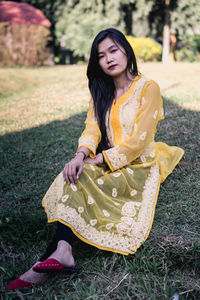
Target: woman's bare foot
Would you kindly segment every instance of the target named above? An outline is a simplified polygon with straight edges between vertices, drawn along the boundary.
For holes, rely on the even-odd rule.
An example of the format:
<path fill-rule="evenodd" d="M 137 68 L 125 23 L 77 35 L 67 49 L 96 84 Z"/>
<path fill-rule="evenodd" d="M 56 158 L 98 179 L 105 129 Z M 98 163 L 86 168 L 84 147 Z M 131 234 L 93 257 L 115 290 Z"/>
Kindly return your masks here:
<path fill-rule="evenodd" d="M 42 284 L 48 279 L 49 275 L 47 274 L 42 273 L 38 273 L 32 270 L 32 268 L 30 268 L 30 269 L 19 277 L 20 279 L 33 284 Z M 38 261 L 34 266 L 39 263 Z"/>
<path fill-rule="evenodd" d="M 75 262 L 74 258 L 72 254 L 72 248 L 70 244 L 63 240 L 60 240 L 58 243 L 56 251 L 52 253 L 52 255 L 47 259 L 53 258 L 57 260 L 65 267 L 73 267 L 75 266 Z"/>

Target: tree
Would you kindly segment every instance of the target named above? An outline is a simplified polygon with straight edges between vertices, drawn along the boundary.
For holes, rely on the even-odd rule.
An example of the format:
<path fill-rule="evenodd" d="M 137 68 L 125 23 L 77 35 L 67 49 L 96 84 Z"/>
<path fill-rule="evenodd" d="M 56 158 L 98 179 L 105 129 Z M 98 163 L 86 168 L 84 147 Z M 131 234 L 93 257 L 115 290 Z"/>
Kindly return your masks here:
<path fill-rule="evenodd" d="M 154 0 L 152 8 L 148 16 L 150 30 L 149 35 L 162 43 L 163 37 L 163 30 L 164 24 L 168 23 L 168 43 L 169 45 L 169 25 L 170 27 L 170 31 L 171 51 L 173 51 L 172 56 L 173 58 L 177 39 L 178 40 L 181 40 L 183 46 L 186 39 L 187 41 L 188 36 L 194 36 L 197 32 L 199 35 L 200 10 L 200 2 L 196 0 L 177 0 L 169 1 L 169 5 L 167 6 L 168 14 L 166 11 L 166 0 Z M 166 18 L 166 13 L 168 16 Z"/>
<path fill-rule="evenodd" d="M 167 64 L 169 59 L 170 43 L 170 32 L 169 15 L 169 10 L 170 0 L 165 0 L 165 4 L 164 19 L 163 36 L 163 45 L 162 58 L 162 62 L 166 64 L 166 62 Z"/>
<path fill-rule="evenodd" d="M 120 12 L 120 2 L 115 0 L 84 0 L 76 1 L 70 0 L 65 7 L 62 17 L 59 20 L 56 26 L 56 34 L 61 44 L 61 46 L 73 50 L 75 55 L 84 56 L 87 60 L 92 41 L 96 34 L 100 31 L 106 28 L 111 27 L 115 27 L 122 30 L 124 29 L 124 23 L 122 20 Z"/>

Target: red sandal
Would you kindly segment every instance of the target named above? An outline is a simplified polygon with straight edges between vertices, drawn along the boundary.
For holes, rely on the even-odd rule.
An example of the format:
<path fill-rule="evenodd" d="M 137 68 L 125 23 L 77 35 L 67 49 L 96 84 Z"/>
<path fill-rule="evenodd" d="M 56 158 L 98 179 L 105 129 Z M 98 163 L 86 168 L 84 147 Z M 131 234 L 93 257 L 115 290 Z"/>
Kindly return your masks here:
<path fill-rule="evenodd" d="M 17 279 L 13 281 L 9 284 L 6 287 L 7 290 L 24 289 L 22 288 L 33 288 L 33 285 L 30 283 L 20 279 L 21 278 L 17 278 Z"/>
<path fill-rule="evenodd" d="M 39 263 L 33 267 L 33 269 L 35 272 L 42 273 L 61 272 L 59 271 L 64 272 L 71 274 L 74 273 L 78 273 L 80 270 L 76 268 L 72 267 L 64 267 L 60 262 L 53 258 L 51 258 Z"/>

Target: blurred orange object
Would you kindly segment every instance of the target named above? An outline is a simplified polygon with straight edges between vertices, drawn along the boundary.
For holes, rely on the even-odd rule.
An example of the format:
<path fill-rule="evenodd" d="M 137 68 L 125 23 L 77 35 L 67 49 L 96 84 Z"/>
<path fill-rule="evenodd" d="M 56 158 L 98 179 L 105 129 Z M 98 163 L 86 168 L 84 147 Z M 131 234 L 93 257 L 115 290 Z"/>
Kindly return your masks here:
<path fill-rule="evenodd" d="M 41 10 L 38 9 L 29 4 L 25 3 L 20 3 L 9 1 L 1 1 L 0 4 L 0 22 L 6 22 L 18 24 L 21 24 L 32 25 L 30 24 L 43 26 L 50 27 L 51 25 L 50 21 L 45 17 Z"/>

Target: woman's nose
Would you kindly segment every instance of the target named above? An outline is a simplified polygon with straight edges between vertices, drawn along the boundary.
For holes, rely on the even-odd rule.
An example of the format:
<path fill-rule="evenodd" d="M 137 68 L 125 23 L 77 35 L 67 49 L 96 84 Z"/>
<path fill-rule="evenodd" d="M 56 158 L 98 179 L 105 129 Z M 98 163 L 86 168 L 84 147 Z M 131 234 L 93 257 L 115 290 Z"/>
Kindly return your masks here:
<path fill-rule="evenodd" d="M 112 56 L 108 54 L 106 58 L 107 58 L 107 62 L 108 64 L 112 62 L 113 60 Z"/>

